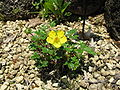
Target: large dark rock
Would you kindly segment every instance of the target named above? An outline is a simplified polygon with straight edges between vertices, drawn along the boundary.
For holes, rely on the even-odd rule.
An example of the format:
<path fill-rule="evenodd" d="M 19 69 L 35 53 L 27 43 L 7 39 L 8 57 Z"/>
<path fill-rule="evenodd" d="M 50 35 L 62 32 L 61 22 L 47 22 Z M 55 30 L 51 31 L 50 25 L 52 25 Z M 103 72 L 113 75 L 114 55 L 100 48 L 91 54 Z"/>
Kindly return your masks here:
<path fill-rule="evenodd" d="M 109 33 L 112 39 L 117 40 L 115 41 L 120 41 L 120 0 L 107 0 L 105 4 L 105 19 L 107 30 Z"/>
<path fill-rule="evenodd" d="M 0 20 L 11 20 L 24 19 L 32 17 L 31 16 L 29 12 L 32 12 L 34 9 L 32 3 L 32 1 L 35 1 L 33 0 L 0 0 Z"/>
<path fill-rule="evenodd" d="M 64 0 L 67 1 L 71 1 L 72 2 L 68 9 L 68 11 L 69 11 L 75 14 L 82 15 L 87 15 L 87 16 L 96 13 L 94 12 L 98 12 L 103 9 L 101 8 L 104 7 L 104 4 L 106 0 Z"/>

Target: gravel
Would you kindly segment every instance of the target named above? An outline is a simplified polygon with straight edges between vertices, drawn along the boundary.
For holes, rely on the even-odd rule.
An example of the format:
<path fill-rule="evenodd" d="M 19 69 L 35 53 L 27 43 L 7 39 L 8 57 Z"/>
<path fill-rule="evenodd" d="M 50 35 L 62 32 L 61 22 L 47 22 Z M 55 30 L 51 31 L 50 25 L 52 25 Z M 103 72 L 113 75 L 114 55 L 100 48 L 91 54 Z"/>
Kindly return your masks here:
<path fill-rule="evenodd" d="M 88 62 L 89 63 L 88 70 L 83 70 L 83 74 L 80 74 L 75 78 L 70 79 L 68 76 L 64 76 L 60 77 L 58 81 L 54 81 L 50 80 L 45 81 L 40 78 L 41 73 L 38 72 L 40 71 L 36 68 L 35 64 L 35 61 L 30 59 L 29 57 L 31 56 L 33 52 L 28 49 L 29 44 L 30 40 L 30 36 L 25 34 L 24 31 L 28 26 L 32 26 L 32 29 L 39 27 L 39 25 L 38 25 L 34 27 L 34 25 L 29 25 L 28 21 L 21 20 L 11 21 L 4 22 L 0 21 L 0 90 L 65 90 L 95 90 L 119 90 L 120 88 L 120 60 L 116 58 L 119 54 L 120 50 L 115 46 L 114 41 L 110 39 L 109 35 L 106 31 L 106 29 L 104 25 L 104 20 L 103 15 L 98 15 L 100 16 L 92 18 L 90 17 L 86 22 L 86 27 L 85 31 L 87 31 L 88 26 L 91 26 L 92 30 L 92 33 L 102 38 L 102 39 L 92 39 L 88 41 L 85 41 L 90 47 L 94 49 L 97 54 L 97 55 L 93 57 L 89 57 L 85 52 L 85 59 L 84 61 L 86 66 Z M 82 21 L 78 22 L 68 22 L 66 26 L 62 24 L 55 27 L 53 28 L 67 30 L 73 28 L 75 28 L 81 31 L 82 25 Z M 40 24 L 46 24 L 47 22 L 46 20 L 45 22 L 41 21 Z"/>

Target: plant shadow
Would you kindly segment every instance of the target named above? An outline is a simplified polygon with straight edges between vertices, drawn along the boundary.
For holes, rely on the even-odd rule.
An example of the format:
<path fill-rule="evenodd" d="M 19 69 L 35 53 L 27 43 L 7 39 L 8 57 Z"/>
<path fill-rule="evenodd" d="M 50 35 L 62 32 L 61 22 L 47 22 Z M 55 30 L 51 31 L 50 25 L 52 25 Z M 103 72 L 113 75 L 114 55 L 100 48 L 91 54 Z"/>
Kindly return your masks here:
<path fill-rule="evenodd" d="M 80 68 L 79 66 L 76 70 L 72 70 L 70 69 L 66 66 L 61 66 L 58 68 L 59 67 L 55 68 L 57 67 L 53 64 L 51 64 L 47 67 L 40 69 L 39 68 L 39 72 L 40 76 L 39 76 L 44 83 L 48 83 L 46 82 L 50 80 L 52 83 L 59 83 L 59 86 L 65 89 L 70 87 L 70 85 L 66 84 L 63 80 L 64 75 L 66 78 L 66 82 L 69 77 L 70 80 L 75 79 L 79 76 L 77 75 L 81 75 L 84 76 L 84 72 L 82 71 L 84 71 L 88 72 L 89 66 L 94 66 L 91 62 L 87 62 L 85 65 L 84 60 L 83 58 L 81 61 L 80 59 L 80 65 L 81 63 Z M 94 56 L 90 55 L 89 54 L 89 58 Z"/>

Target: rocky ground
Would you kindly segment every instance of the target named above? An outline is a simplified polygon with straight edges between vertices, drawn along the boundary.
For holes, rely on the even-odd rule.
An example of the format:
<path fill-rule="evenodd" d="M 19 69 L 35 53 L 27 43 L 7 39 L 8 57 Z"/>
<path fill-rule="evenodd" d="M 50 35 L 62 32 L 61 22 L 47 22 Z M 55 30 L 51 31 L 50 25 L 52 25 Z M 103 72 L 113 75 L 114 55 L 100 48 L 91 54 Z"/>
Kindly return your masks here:
<path fill-rule="evenodd" d="M 80 74 L 75 78 L 70 78 L 66 75 L 59 78 L 58 82 L 50 80 L 43 81 L 40 77 L 41 74 L 34 64 L 35 64 L 35 61 L 30 59 L 29 57 L 31 56 L 33 52 L 28 49 L 29 44 L 30 40 L 30 36 L 25 34 L 24 31 L 27 27 L 30 27 L 34 29 L 38 26 L 40 26 L 36 24 L 44 24 L 48 23 L 41 20 L 42 21 L 37 21 L 33 20 L 27 21 L 22 20 L 10 21 L 4 22 L 0 21 L 0 90 L 119 90 L 120 88 L 120 58 L 119 54 L 120 50 L 115 46 L 114 42 L 110 38 L 106 30 L 103 15 L 100 15 L 96 17 L 90 17 L 86 22 L 86 31 L 88 26 L 91 26 L 92 30 L 92 33 L 99 37 L 95 37 L 95 39 L 90 39 L 89 41 L 85 41 L 88 45 L 94 49 L 97 54 L 96 56 L 92 57 L 89 58 L 87 54 L 85 57 L 84 63 L 90 63 L 88 67 L 88 71 L 84 70 L 83 69 L 84 74 Z M 78 22 L 69 22 L 65 25 L 62 24 L 55 27 L 56 28 L 60 28 L 66 30 L 71 28 L 75 28 L 79 30 L 81 30 L 82 26 L 82 21 Z"/>

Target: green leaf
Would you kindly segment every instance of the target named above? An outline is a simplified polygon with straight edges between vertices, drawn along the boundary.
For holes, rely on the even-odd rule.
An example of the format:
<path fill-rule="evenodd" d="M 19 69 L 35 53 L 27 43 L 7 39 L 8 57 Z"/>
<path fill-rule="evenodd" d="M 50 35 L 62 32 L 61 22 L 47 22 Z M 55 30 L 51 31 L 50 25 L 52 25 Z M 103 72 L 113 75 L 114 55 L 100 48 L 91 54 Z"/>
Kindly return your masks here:
<path fill-rule="evenodd" d="M 91 49 L 93 48 L 91 48 L 86 45 L 84 44 L 86 43 L 80 42 L 81 48 L 82 50 L 88 52 L 89 54 L 96 55 L 96 53 Z"/>
<path fill-rule="evenodd" d="M 74 51 L 72 50 L 74 49 L 70 48 L 66 47 L 68 48 L 63 48 L 68 52 Z"/>
<path fill-rule="evenodd" d="M 54 4 L 59 8 L 61 8 L 63 1 L 64 0 L 51 0 L 54 2 L 52 3 L 56 3 Z"/>
<path fill-rule="evenodd" d="M 49 49 L 45 47 L 43 47 L 42 50 L 43 53 L 49 53 Z"/>
<path fill-rule="evenodd" d="M 49 50 L 48 54 L 49 53 L 51 55 L 53 55 L 54 51 L 53 50 Z"/>
<path fill-rule="evenodd" d="M 40 55 L 36 52 L 35 51 L 31 57 L 31 59 L 35 59 L 33 60 L 38 59 L 40 58 Z"/>
<path fill-rule="evenodd" d="M 55 12 L 55 8 L 52 3 L 46 2 L 44 4 L 45 7 L 51 11 L 52 11 L 52 14 L 53 12 L 56 16 L 57 12 L 56 10 Z"/>
<path fill-rule="evenodd" d="M 76 29 L 72 29 L 72 30 L 67 31 L 67 35 L 70 36 L 76 33 L 78 31 Z"/>
<path fill-rule="evenodd" d="M 84 50 L 85 51 L 89 53 L 89 54 L 96 55 L 96 53 L 89 47 L 85 47 Z"/>
<path fill-rule="evenodd" d="M 49 66 L 48 65 L 48 61 L 43 61 L 41 62 L 42 66 L 43 67 Z"/>
<path fill-rule="evenodd" d="M 49 25 L 52 27 L 56 26 L 56 25 L 55 21 L 52 21 Z"/>
<path fill-rule="evenodd" d="M 75 51 L 82 54 L 83 53 L 83 49 L 75 49 Z"/>
<path fill-rule="evenodd" d="M 77 57 L 75 56 L 73 57 L 71 57 L 72 61 L 72 62 L 77 60 Z"/>
<path fill-rule="evenodd" d="M 27 34 L 31 34 L 32 32 L 31 28 L 27 28 L 27 29 L 23 31 Z"/>
<path fill-rule="evenodd" d="M 36 35 L 35 35 L 31 37 L 31 40 L 34 41 L 39 41 L 41 39 Z"/>
<path fill-rule="evenodd" d="M 62 5 L 61 13 L 64 13 L 67 8 L 71 3 L 72 2 L 64 2 L 63 7 Z"/>

